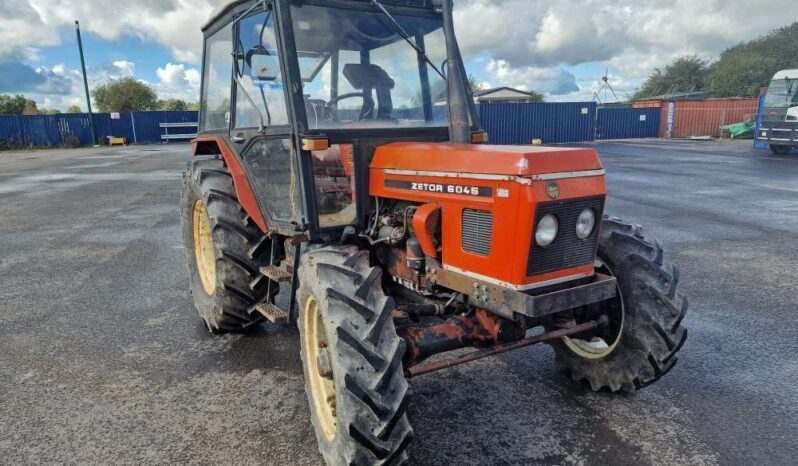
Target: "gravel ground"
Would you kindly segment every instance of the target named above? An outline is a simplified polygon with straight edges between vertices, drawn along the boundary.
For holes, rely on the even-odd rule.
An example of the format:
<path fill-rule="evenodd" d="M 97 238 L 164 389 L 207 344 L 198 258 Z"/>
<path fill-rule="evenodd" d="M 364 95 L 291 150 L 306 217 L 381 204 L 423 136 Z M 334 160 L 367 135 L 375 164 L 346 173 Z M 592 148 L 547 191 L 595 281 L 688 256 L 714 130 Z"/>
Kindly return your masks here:
<path fill-rule="evenodd" d="M 206 332 L 190 304 L 178 218 L 181 172 L 189 155 L 186 145 L 0 154 L 0 464 L 320 464 L 303 389 L 296 330 L 265 326 L 246 336 L 213 337 Z M 664 380 L 634 395 L 591 394 L 556 371 L 549 347 L 529 348 L 416 379 L 410 414 L 417 436 L 409 451 L 415 465 L 611 464 L 615 465 L 794 464 L 798 455 L 798 318 L 795 311 L 798 276 L 798 156 L 775 156 L 744 144 L 644 141 L 595 144 L 607 168 L 610 192 L 609 213 L 642 225 L 666 247 L 666 255 L 681 268 L 682 284 L 692 303 L 685 323 L 691 333 L 675 369 Z"/>

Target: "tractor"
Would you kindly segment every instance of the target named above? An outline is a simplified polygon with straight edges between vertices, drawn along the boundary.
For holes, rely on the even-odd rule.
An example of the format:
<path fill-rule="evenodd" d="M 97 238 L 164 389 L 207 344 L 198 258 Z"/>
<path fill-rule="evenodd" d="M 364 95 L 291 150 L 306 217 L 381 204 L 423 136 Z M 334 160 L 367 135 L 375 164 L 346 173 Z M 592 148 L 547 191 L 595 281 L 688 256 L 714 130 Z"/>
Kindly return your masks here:
<path fill-rule="evenodd" d="M 211 333 L 243 332 L 264 322 L 297 326 L 311 420 L 323 459 L 330 465 L 403 464 L 413 433 L 408 415 L 409 380 L 461 364 L 540 343 L 552 345 L 558 365 L 575 380 L 596 391 L 633 391 L 655 382 L 673 368 L 687 334 L 682 322 L 688 303 L 678 289 L 679 271 L 664 259 L 662 247 L 644 235 L 640 226 L 606 216 L 605 170 L 596 152 L 589 148 L 490 145 L 481 124 L 454 31 L 452 0 L 231 0 L 217 9 L 205 25 L 199 132 L 184 176 L 181 215 L 192 299 L 200 317 Z"/>

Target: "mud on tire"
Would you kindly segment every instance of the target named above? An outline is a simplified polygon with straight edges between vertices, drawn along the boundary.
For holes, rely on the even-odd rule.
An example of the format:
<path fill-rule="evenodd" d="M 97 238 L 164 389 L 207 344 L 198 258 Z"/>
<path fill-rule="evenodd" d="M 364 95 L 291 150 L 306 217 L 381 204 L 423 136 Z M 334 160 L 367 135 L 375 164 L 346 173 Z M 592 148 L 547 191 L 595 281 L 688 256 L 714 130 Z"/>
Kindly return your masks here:
<path fill-rule="evenodd" d="M 656 381 L 673 368 L 677 360 L 677 354 L 686 340 L 687 330 L 681 325 L 688 306 L 687 299 L 678 291 L 679 273 L 673 265 L 664 261 L 662 248 L 655 242 L 645 238 L 639 226 L 626 224 L 614 219 L 605 219 L 600 234 L 598 257 L 613 273 L 617 279 L 624 306 L 622 333 L 614 350 L 602 359 L 589 359 L 578 355 L 561 340 L 553 344 L 558 364 L 568 372 L 575 381 L 586 381 L 595 392 L 606 388 L 613 392 L 621 390 L 630 391 L 644 387 Z"/>
<path fill-rule="evenodd" d="M 184 187 L 181 200 L 181 219 L 184 245 L 187 253 L 187 263 L 190 276 L 190 289 L 197 312 L 211 332 L 220 333 L 243 330 L 261 321 L 261 316 L 253 315 L 254 305 L 267 300 L 268 279 L 259 272 L 260 267 L 268 265 L 271 257 L 271 243 L 244 211 L 237 198 L 230 173 L 221 156 L 197 156 L 189 162 L 184 177 Z M 213 260 L 215 268 L 215 278 L 211 294 L 203 284 L 198 264 L 194 236 L 194 215 L 198 203 L 203 203 L 208 219 L 213 242 Z M 272 292 L 276 293 L 280 287 L 272 281 Z"/>
<path fill-rule="evenodd" d="M 391 314 L 395 306 L 393 300 L 385 295 L 382 288 L 382 269 L 370 267 L 369 253 L 353 247 L 329 247 L 306 253 L 302 258 L 300 272 L 300 288 L 297 293 L 301 350 L 312 422 L 317 436 L 320 452 L 329 465 L 373 465 L 402 464 L 406 459 L 405 449 L 414 435 L 407 417 L 408 385 L 403 374 L 402 359 L 405 349 L 404 341 L 397 336 Z M 315 344 L 309 328 L 312 312 L 308 306 L 315 301 L 318 316 L 323 321 L 327 340 L 320 345 L 327 348 L 333 375 L 335 415 L 334 434 L 325 433 L 325 421 L 320 411 L 314 408 L 314 395 L 310 371 L 315 369 L 309 358 L 308 344 Z"/>

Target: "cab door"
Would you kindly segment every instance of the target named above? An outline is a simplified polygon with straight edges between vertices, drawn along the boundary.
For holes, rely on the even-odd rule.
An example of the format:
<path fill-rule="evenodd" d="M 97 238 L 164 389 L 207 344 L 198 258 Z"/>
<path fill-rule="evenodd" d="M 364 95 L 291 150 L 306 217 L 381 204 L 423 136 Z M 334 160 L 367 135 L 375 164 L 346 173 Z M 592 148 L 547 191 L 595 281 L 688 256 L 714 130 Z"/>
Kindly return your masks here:
<path fill-rule="evenodd" d="M 295 231 L 303 225 L 304 209 L 301 201 L 296 154 L 291 136 L 291 129 L 287 103 L 284 75 L 281 70 L 281 59 L 275 30 L 276 14 L 268 3 L 265 10 L 260 9 L 236 23 L 234 29 L 234 70 L 231 124 L 229 137 L 230 145 L 239 154 L 248 176 L 255 195 L 270 227 Z"/>

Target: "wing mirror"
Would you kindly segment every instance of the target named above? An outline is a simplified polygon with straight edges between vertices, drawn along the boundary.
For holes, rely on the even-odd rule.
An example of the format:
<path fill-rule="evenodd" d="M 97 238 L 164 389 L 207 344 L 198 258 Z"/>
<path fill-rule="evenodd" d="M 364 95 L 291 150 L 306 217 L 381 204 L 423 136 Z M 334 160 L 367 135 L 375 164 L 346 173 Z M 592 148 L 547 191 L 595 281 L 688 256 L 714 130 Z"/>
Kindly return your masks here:
<path fill-rule="evenodd" d="M 256 80 L 267 81 L 274 81 L 278 79 L 280 75 L 280 64 L 276 52 L 268 50 L 261 46 L 256 46 L 247 53 L 246 60 L 250 68 L 251 77 Z"/>

